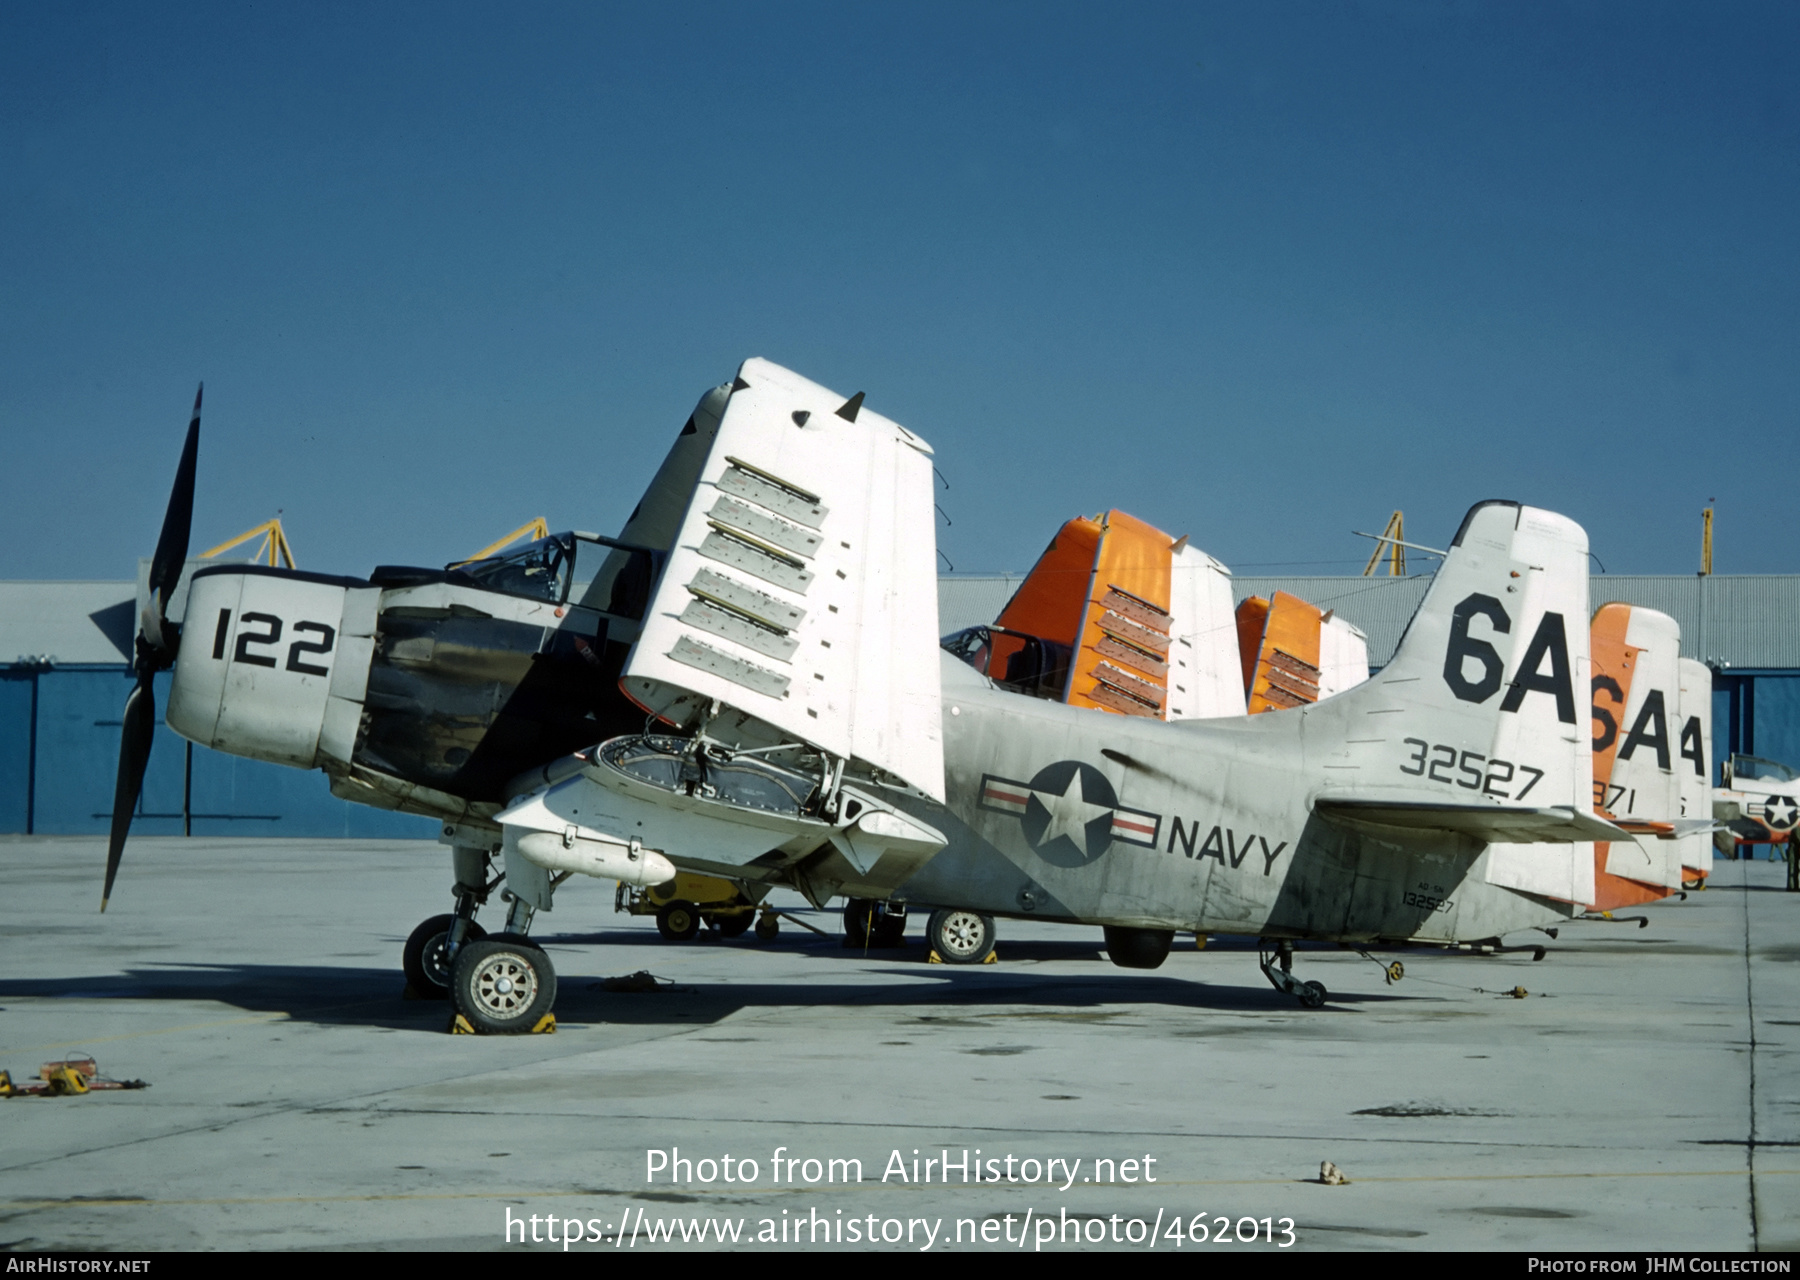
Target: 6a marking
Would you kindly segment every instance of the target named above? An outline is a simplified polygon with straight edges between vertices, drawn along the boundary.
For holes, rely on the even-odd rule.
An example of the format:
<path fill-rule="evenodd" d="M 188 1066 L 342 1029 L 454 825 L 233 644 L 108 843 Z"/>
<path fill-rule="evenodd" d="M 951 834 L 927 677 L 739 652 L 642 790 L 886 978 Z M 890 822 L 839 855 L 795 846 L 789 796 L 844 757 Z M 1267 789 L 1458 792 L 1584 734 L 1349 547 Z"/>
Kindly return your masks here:
<path fill-rule="evenodd" d="M 1544 775 L 1543 770 L 1465 750 L 1459 753 L 1455 747 L 1444 744 L 1430 744 L 1421 739 L 1405 738 L 1404 744 L 1416 746 L 1417 750 L 1408 760 L 1415 767 L 1399 766 L 1401 772 L 1413 776 L 1428 776 L 1430 780 L 1484 793 L 1504 799 L 1523 799 Z M 1503 788 L 1514 780 L 1516 773 L 1531 774 L 1531 778 L 1515 797 Z M 1453 768 L 1457 776 L 1450 775 Z"/>
<path fill-rule="evenodd" d="M 252 652 L 253 648 L 274 648 L 280 641 L 284 626 L 283 620 L 272 614 L 251 611 L 241 615 L 236 646 L 232 654 L 234 662 L 274 669 L 280 659 L 273 653 Z M 292 631 L 296 637 L 289 642 L 285 669 L 301 674 L 324 676 L 330 675 L 329 667 L 302 661 L 304 655 L 324 656 L 332 651 L 335 641 L 335 628 L 321 622 L 302 620 L 293 624 Z M 212 656 L 215 660 L 223 660 L 226 654 L 231 622 L 231 609 L 220 609 L 215 634 Z M 316 641 L 298 638 L 304 632 L 317 636 Z"/>

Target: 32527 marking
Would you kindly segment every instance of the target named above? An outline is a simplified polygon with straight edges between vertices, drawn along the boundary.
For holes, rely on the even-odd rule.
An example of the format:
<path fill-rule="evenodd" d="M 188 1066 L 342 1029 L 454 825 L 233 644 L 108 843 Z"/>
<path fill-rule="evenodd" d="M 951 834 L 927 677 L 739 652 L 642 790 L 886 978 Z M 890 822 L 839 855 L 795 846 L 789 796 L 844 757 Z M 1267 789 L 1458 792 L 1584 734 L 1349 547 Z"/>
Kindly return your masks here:
<path fill-rule="evenodd" d="M 1402 773 L 1506 799 L 1523 799 L 1544 775 L 1543 770 L 1466 750 L 1459 752 L 1455 747 L 1444 744 L 1432 744 L 1416 738 L 1405 738 L 1403 744 L 1417 749 L 1399 768 Z M 1532 775 L 1515 796 L 1506 789 L 1522 774 Z"/>

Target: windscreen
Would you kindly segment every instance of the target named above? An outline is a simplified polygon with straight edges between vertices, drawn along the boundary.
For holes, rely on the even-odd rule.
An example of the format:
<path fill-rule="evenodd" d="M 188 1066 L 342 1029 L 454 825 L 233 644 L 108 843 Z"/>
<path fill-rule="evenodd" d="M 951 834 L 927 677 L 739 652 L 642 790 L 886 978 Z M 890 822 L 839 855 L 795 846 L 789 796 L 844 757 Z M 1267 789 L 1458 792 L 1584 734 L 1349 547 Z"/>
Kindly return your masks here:
<path fill-rule="evenodd" d="M 578 537 L 574 540 L 574 589 L 571 597 L 580 605 L 621 619 L 641 620 L 646 610 L 654 577 L 653 555 L 645 549 L 623 546 L 598 539 Z"/>

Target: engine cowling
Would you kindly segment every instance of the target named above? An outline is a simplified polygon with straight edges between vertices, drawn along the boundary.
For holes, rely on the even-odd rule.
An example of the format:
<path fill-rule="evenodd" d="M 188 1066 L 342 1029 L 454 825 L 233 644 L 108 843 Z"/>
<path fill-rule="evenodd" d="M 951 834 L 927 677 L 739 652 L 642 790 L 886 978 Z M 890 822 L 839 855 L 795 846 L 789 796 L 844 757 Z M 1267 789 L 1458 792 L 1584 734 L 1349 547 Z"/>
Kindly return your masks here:
<path fill-rule="evenodd" d="M 181 643 L 166 714 L 166 724 L 188 740 L 225 752 L 308 769 L 330 759 L 348 761 L 353 751 L 367 685 L 380 589 L 354 579 L 251 566 L 223 566 L 194 573 L 190 586 Z"/>

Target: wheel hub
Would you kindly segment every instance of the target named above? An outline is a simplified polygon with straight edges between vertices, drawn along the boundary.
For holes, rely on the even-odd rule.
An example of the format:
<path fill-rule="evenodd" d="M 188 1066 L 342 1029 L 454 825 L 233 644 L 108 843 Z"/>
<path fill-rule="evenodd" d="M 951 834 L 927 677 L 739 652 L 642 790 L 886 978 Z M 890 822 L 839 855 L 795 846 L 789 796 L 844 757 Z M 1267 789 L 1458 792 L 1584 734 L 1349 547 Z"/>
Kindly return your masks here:
<path fill-rule="evenodd" d="M 428 977 L 440 987 L 448 987 L 451 980 L 451 968 L 448 951 L 449 935 L 445 933 L 436 936 L 424 949 L 422 958 L 425 971 Z"/>
<path fill-rule="evenodd" d="M 967 913 L 957 912 L 946 920 L 942 930 L 948 948 L 960 955 L 970 954 L 979 945 L 981 929 L 979 920 Z"/>
<path fill-rule="evenodd" d="M 490 957 L 481 963 L 472 978 L 471 993 L 484 1010 L 501 1017 L 512 1015 L 530 1004 L 536 992 L 537 978 L 534 970 L 517 955 L 500 954 Z"/>

